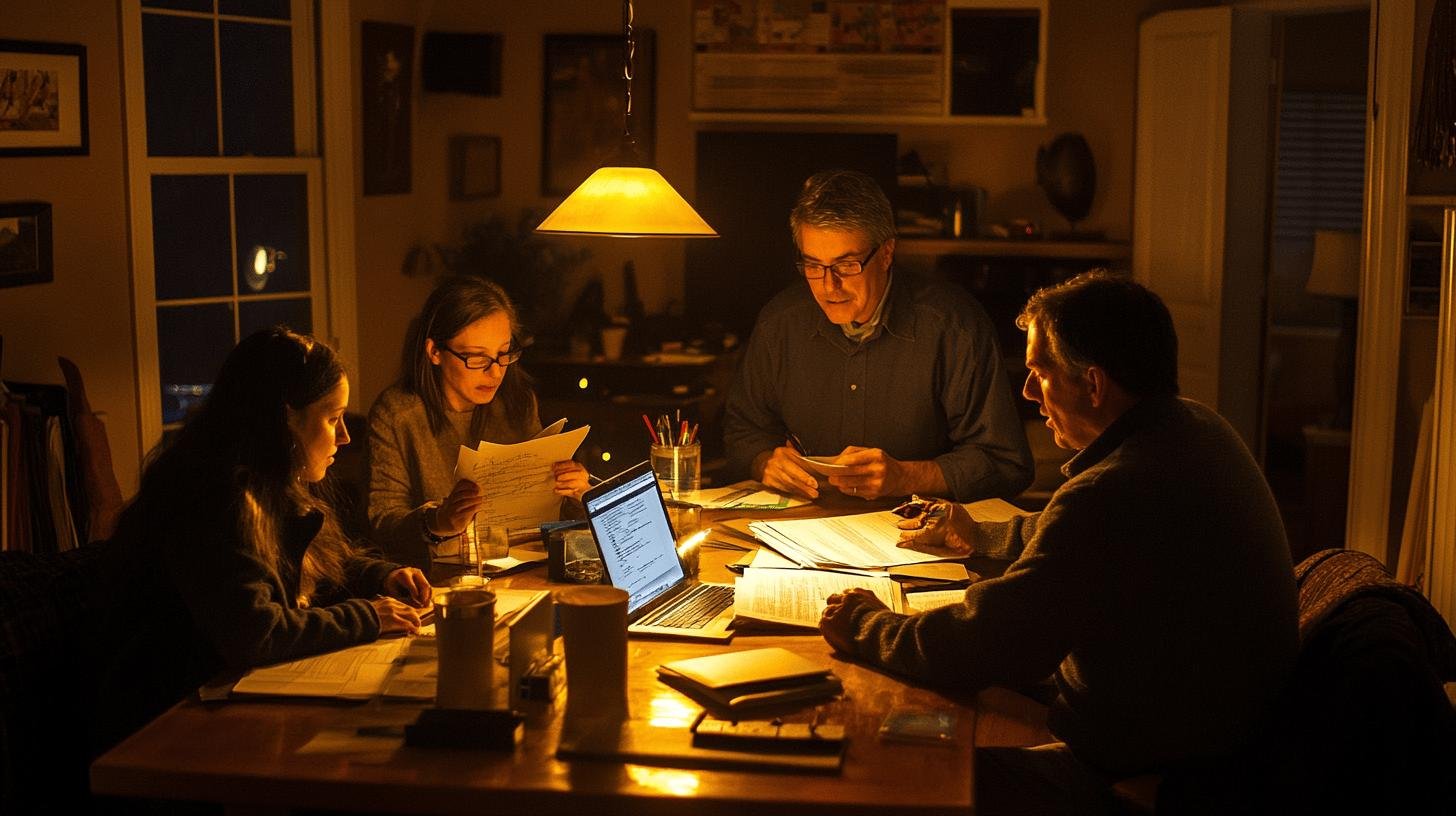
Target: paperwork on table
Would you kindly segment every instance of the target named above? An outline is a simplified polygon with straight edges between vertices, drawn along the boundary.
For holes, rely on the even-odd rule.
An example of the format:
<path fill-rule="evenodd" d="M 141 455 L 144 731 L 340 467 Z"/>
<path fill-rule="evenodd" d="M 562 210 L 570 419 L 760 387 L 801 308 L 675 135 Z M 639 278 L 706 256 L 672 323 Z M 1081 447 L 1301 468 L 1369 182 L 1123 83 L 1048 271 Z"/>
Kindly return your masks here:
<path fill-rule="evenodd" d="M 722 487 L 704 489 L 680 493 L 678 499 L 695 504 L 707 509 L 779 510 L 803 506 L 810 503 L 809 499 L 785 495 L 769 489 L 759 482 L 748 480 Z"/>

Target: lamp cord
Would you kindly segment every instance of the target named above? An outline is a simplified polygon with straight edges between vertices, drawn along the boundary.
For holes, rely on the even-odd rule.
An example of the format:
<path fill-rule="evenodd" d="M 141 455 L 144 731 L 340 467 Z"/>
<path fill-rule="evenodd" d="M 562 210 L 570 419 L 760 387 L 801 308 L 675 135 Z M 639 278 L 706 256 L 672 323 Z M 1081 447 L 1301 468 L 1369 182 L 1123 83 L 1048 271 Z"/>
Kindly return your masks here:
<path fill-rule="evenodd" d="M 625 80 L 625 100 L 624 116 L 625 136 L 629 141 L 632 137 L 632 119 L 633 113 L 632 90 L 632 83 L 634 75 L 635 41 L 633 28 L 634 12 L 631 0 L 624 0 L 623 7 L 623 25 L 625 38 L 623 76 Z"/>

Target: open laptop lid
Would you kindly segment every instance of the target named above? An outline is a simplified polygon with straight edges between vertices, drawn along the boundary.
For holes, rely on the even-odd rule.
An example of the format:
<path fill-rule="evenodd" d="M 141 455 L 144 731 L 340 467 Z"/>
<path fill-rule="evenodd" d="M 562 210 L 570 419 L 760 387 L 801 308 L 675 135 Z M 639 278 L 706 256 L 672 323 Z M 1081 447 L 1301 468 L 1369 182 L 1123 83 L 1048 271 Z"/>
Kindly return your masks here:
<path fill-rule="evenodd" d="M 629 593 L 628 618 L 632 620 L 660 597 L 682 586 L 687 577 L 676 551 L 675 539 L 655 475 L 648 462 L 644 461 L 593 487 L 584 494 L 582 499 L 593 534 L 598 544 L 605 570 L 611 584 Z"/>

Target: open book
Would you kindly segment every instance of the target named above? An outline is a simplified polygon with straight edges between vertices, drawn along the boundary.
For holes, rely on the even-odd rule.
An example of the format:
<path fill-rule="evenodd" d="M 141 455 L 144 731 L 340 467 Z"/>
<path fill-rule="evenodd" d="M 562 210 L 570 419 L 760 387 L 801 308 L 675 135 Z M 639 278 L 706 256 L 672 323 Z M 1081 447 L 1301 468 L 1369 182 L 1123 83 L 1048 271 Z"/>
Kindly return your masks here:
<path fill-rule="evenodd" d="M 347 699 L 367 699 L 382 695 L 419 699 L 433 699 L 437 672 L 433 625 L 423 626 L 418 637 L 382 638 L 374 642 L 287 662 L 253 669 L 230 688 L 231 693 L 241 695 L 324 697 Z M 544 592 L 525 590 L 496 590 L 496 618 L 495 649 L 499 660 L 509 643 L 509 628 L 518 613 Z M 228 690 L 211 688 L 205 691 L 205 699 L 225 697 Z"/>

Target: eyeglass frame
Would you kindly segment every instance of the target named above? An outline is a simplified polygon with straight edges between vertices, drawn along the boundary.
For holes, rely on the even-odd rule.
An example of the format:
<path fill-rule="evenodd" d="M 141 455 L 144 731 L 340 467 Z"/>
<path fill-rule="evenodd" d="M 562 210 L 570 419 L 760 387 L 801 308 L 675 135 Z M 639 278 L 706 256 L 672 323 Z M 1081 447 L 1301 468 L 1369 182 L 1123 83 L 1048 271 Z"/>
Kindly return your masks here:
<path fill-rule="evenodd" d="M 456 350 L 443 343 L 437 344 L 437 348 L 447 352 L 459 359 L 467 370 L 487 370 L 498 364 L 503 370 L 518 362 L 530 344 L 530 340 L 522 341 L 513 337 L 510 345 L 504 353 L 494 356 L 481 352 L 466 354 Z M 472 366 L 470 362 L 472 358 L 482 358 L 487 361 L 484 365 Z M 513 355 L 513 359 L 503 362 L 502 358 Z"/>
<path fill-rule="evenodd" d="M 865 267 L 869 264 L 884 245 L 883 241 L 874 247 L 863 259 L 844 259 L 827 265 L 823 264 L 805 262 L 801 259 L 793 264 L 800 274 L 807 280 L 821 280 L 830 272 L 840 279 L 860 276 L 863 272 Z M 859 268 L 853 272 L 842 272 L 838 267 L 849 264 L 853 264 Z M 817 276 L 810 276 L 807 271 L 808 266 L 822 270 Z"/>

